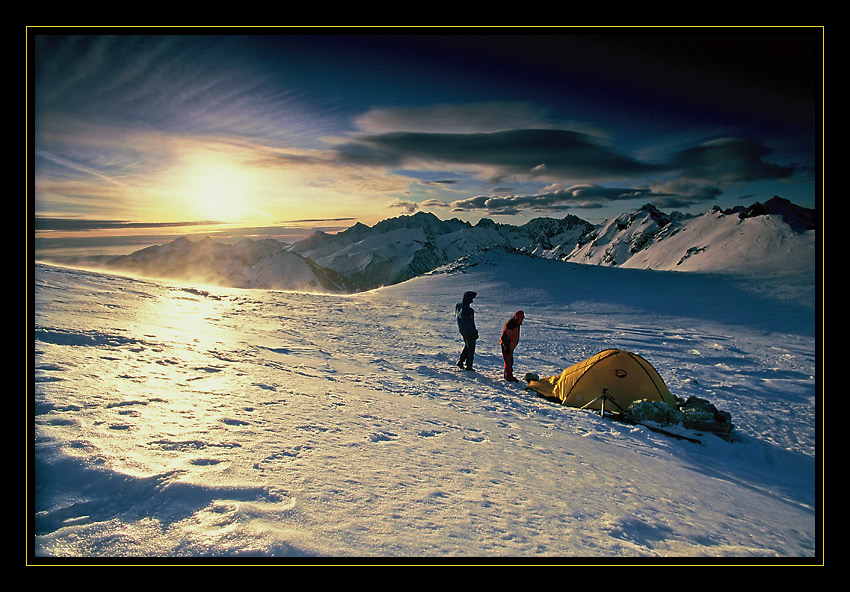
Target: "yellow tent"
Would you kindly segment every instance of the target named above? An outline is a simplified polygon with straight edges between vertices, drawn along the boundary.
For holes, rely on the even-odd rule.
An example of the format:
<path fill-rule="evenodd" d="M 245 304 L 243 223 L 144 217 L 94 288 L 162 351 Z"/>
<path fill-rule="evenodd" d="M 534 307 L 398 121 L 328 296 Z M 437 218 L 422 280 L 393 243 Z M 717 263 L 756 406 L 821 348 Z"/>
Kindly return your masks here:
<path fill-rule="evenodd" d="M 544 396 L 559 399 L 563 404 L 573 407 L 585 407 L 600 410 L 604 401 L 600 398 L 604 393 L 609 400 L 613 400 L 616 405 L 606 404 L 605 410 L 618 412 L 617 406 L 625 411 L 632 402 L 641 400 L 662 401 L 676 407 L 676 401 L 657 372 L 644 358 L 625 350 L 607 349 L 564 370 L 560 375 L 529 381 L 529 388 Z"/>

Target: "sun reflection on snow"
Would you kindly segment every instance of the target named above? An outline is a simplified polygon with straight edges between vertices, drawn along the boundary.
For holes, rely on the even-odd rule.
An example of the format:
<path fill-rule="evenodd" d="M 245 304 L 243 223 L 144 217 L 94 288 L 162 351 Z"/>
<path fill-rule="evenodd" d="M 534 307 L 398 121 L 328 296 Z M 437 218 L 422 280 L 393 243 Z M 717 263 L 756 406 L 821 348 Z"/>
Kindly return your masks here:
<path fill-rule="evenodd" d="M 203 389 L 213 391 L 224 387 L 232 373 L 227 372 L 229 355 L 239 344 L 239 330 L 227 321 L 236 307 L 236 298 L 229 294 L 220 295 L 203 289 L 168 287 L 145 307 L 140 309 L 139 321 L 144 325 L 144 331 L 159 349 L 161 372 L 167 374 L 178 385 L 187 385 L 203 379 Z"/>

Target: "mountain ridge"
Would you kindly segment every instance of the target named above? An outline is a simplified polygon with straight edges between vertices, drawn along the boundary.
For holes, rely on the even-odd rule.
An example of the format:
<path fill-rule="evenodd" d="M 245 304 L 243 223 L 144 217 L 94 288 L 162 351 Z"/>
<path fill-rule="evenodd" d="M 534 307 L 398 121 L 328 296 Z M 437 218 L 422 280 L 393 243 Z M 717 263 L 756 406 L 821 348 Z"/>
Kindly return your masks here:
<path fill-rule="evenodd" d="M 76 265 L 92 265 L 112 271 L 244 288 L 344 292 L 351 293 L 396 284 L 428 273 L 464 257 L 496 247 L 543 258 L 594 265 L 662 270 L 729 272 L 761 270 L 775 273 L 814 266 L 817 217 L 815 210 L 802 207 L 776 195 L 766 202 L 722 210 L 716 206 L 703 215 L 668 214 L 649 204 L 594 225 L 572 214 L 563 218 L 539 217 L 520 225 L 501 224 L 485 217 L 474 225 L 456 218 L 444 220 L 425 212 L 385 219 L 370 227 L 359 222 L 335 235 L 318 231 L 297 243 L 287 244 L 271 239 L 256 240 L 244 239 L 232 245 L 218 243 L 207 237 L 195 243 L 184 236 L 164 245 L 151 246 L 127 255 L 76 260 Z"/>

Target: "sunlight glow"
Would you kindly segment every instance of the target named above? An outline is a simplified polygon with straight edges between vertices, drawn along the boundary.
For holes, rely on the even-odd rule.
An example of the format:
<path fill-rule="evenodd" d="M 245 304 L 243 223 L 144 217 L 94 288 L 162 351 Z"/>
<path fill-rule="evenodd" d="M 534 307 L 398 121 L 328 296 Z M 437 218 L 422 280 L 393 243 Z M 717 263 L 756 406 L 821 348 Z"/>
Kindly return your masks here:
<path fill-rule="evenodd" d="M 255 214 L 257 194 L 260 189 L 260 182 L 253 170 L 221 156 L 199 154 L 188 163 L 180 174 L 179 195 L 185 201 L 184 206 L 188 214 L 200 219 L 224 222 L 246 222 Z"/>

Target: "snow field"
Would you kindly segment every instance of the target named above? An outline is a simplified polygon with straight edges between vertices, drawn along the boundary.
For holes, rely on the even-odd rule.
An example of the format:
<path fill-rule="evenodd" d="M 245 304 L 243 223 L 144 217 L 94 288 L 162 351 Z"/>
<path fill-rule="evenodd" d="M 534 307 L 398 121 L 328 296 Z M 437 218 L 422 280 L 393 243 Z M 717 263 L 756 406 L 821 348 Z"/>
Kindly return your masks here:
<path fill-rule="evenodd" d="M 456 561 L 574 561 L 583 558 L 810 558 L 816 554 L 816 433 L 814 306 L 799 299 L 765 297 L 776 292 L 706 275 L 596 268 L 492 252 L 467 267 L 352 296 L 239 290 L 139 280 L 45 266 L 36 267 L 34 417 L 35 556 L 70 557 L 369 559 Z M 740 439 L 732 444 L 706 434 L 697 445 L 550 403 L 502 379 L 497 335 L 506 319 L 518 308 L 527 311 L 515 371 L 550 375 L 609 346 L 632 350 L 650 360 L 677 396 L 700 395 L 732 414 Z M 472 375 L 453 366 L 461 347 L 452 316 L 454 304 L 468 288 L 480 293 L 474 305 L 481 338 Z"/>

